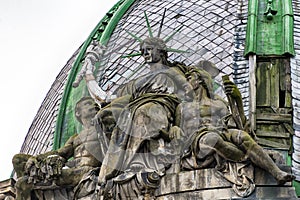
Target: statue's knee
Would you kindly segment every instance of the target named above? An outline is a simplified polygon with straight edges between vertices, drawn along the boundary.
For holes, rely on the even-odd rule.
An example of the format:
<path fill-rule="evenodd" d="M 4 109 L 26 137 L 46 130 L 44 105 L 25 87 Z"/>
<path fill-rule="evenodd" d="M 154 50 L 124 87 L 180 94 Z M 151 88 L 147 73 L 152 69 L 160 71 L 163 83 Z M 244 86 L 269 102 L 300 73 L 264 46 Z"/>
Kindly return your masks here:
<path fill-rule="evenodd" d="M 12 161 L 13 165 L 17 165 L 21 163 L 26 163 L 27 161 L 31 156 L 32 155 L 24 154 L 17 154 L 13 156 Z"/>
<path fill-rule="evenodd" d="M 200 142 L 201 140 L 201 143 L 211 147 L 214 147 L 219 144 L 223 141 L 219 134 L 214 132 L 210 132 L 206 134 L 201 138 Z"/>
<path fill-rule="evenodd" d="M 210 133 L 207 133 L 203 136 L 202 136 L 198 142 L 198 146 L 196 152 L 194 152 L 197 158 L 201 160 L 205 159 L 206 158 L 214 153 L 218 147 L 217 147 L 220 142 L 221 138 L 218 134 L 213 132 L 208 132 Z"/>
<path fill-rule="evenodd" d="M 235 130 L 233 133 L 233 140 L 236 145 L 243 147 L 247 150 L 249 148 L 253 145 L 257 143 L 254 140 L 247 132 L 239 130 Z"/>
<path fill-rule="evenodd" d="M 24 173 L 24 168 L 27 161 L 31 156 L 32 155 L 24 154 L 17 154 L 13 156 L 12 161 L 13 167 L 17 174 L 17 177 L 19 177 L 23 176 L 25 172 Z"/>
<path fill-rule="evenodd" d="M 245 142 L 246 141 L 251 143 L 255 142 L 253 139 L 247 132 L 243 131 L 242 130 L 241 136 L 241 140 Z"/>
<path fill-rule="evenodd" d="M 19 164 L 20 163 L 21 163 L 22 154 L 17 154 L 13 156 L 12 160 L 13 166 L 15 166 Z"/>

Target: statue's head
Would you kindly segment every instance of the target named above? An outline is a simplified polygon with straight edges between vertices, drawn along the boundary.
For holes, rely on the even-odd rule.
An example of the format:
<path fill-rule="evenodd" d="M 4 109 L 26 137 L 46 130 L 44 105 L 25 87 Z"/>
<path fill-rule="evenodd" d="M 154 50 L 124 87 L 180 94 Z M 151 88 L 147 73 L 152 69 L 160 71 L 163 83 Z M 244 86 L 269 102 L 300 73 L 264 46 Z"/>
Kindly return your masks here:
<path fill-rule="evenodd" d="M 121 111 L 121 109 L 120 108 L 116 108 L 112 106 L 108 106 L 110 107 L 104 108 L 104 109 L 100 111 L 99 115 L 97 116 L 99 119 L 100 125 L 104 133 L 109 134 L 111 134 L 113 130 L 116 125 L 118 117 L 118 115 Z M 117 112 L 117 116 L 116 114 Z"/>
<path fill-rule="evenodd" d="M 156 63 L 160 62 L 163 64 L 167 64 L 168 53 L 166 52 L 185 52 L 177 49 L 168 48 L 166 44 L 172 39 L 175 34 L 176 33 L 180 31 L 183 26 L 176 30 L 176 32 L 163 39 L 160 38 L 162 30 L 164 20 L 166 12 L 166 9 L 165 9 L 158 32 L 157 36 L 153 36 L 153 34 L 146 12 L 144 12 L 148 30 L 150 36 L 143 40 L 141 38 L 134 34 L 128 31 L 126 32 L 130 35 L 136 40 L 140 42 L 140 48 L 141 54 L 134 54 L 125 56 L 128 57 L 138 56 L 142 55 L 144 58 L 146 63 Z"/>
<path fill-rule="evenodd" d="M 187 73 L 186 71 L 186 76 L 188 81 L 192 87 L 195 92 L 200 92 L 203 88 L 206 92 L 206 93 L 210 98 L 213 93 L 213 82 L 210 74 L 206 71 L 202 69 L 200 69 L 196 67 L 192 67 L 190 68 L 189 69 Z"/>
<path fill-rule="evenodd" d="M 95 116 L 100 109 L 98 105 L 97 105 L 92 97 L 83 97 L 76 103 L 75 108 L 75 115 L 78 121 L 82 124 L 82 122 L 84 118 L 91 119 Z"/>
<path fill-rule="evenodd" d="M 145 39 L 140 43 L 140 50 L 144 58 L 146 63 L 158 63 L 158 62 L 166 60 L 168 56 L 167 55 L 167 48 L 166 44 L 163 39 L 156 37 L 149 37 Z"/>

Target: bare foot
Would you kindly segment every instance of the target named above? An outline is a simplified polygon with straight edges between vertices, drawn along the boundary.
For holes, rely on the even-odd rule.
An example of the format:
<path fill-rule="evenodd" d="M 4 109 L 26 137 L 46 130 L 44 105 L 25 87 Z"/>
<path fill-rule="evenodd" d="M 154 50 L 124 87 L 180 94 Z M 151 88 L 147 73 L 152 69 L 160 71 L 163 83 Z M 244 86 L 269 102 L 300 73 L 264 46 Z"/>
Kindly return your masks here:
<path fill-rule="evenodd" d="M 286 172 L 282 171 L 278 173 L 276 177 L 276 178 L 278 185 L 283 185 L 287 182 L 289 182 L 295 179 L 295 176 Z"/>

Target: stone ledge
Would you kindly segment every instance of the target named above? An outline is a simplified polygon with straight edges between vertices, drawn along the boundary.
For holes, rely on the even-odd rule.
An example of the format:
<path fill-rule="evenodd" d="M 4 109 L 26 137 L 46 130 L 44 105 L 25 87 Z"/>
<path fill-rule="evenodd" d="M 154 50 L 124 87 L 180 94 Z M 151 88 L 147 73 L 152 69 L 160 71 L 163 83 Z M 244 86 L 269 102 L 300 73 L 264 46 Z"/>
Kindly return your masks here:
<path fill-rule="evenodd" d="M 162 195 L 171 193 L 192 191 L 204 189 L 223 188 L 231 188 L 231 183 L 217 174 L 216 170 L 212 168 L 208 169 L 206 169 L 191 171 L 187 171 L 181 172 L 177 174 L 168 174 L 162 178 L 160 187 L 157 192 L 157 194 L 161 194 Z"/>
<path fill-rule="evenodd" d="M 15 182 L 14 179 L 11 178 L 0 182 L 0 200 L 5 199 L 5 197 L 10 197 L 8 196 L 14 197 L 15 195 L 15 190 L 14 186 Z"/>
<path fill-rule="evenodd" d="M 194 199 L 201 200 L 227 200 L 231 199 L 238 200 L 244 199 L 249 200 L 285 200 L 299 200 L 296 196 L 295 189 L 292 187 L 256 187 L 255 191 L 249 197 L 243 198 L 237 196 L 233 190 L 234 189 L 229 188 L 211 189 L 186 192 L 170 194 L 166 195 L 159 196 L 155 199 L 160 200 L 196 200 Z"/>
<path fill-rule="evenodd" d="M 168 174 L 162 178 L 160 188 L 156 192 L 156 196 L 160 199 L 172 199 L 176 200 L 185 199 L 183 200 L 192 199 L 241 199 L 241 197 L 236 194 L 232 188 L 232 184 L 216 172 L 216 169 L 212 168 L 208 169 L 204 169 L 192 171 L 187 171 L 181 172 L 177 174 Z M 276 198 L 285 199 L 297 199 L 295 191 L 290 181 L 283 186 L 278 186 L 276 181 L 270 174 L 263 170 L 259 168 L 255 167 L 254 172 L 254 180 L 256 187 L 255 191 L 251 195 L 248 199 L 262 199 L 268 198 L 272 199 Z M 290 167 L 285 166 L 280 168 L 285 171 L 290 171 Z"/>

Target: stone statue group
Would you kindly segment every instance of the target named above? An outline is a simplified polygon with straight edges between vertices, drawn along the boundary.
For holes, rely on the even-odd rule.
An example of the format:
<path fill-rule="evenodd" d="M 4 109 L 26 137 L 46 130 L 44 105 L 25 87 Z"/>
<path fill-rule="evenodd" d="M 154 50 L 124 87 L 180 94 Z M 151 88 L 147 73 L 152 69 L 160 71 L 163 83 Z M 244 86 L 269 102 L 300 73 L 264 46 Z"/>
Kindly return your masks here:
<path fill-rule="evenodd" d="M 195 66 L 187 66 L 181 62 L 169 62 L 166 43 L 158 37 L 149 37 L 139 43 L 141 54 L 150 68 L 150 72 L 123 85 L 118 91 L 115 98 L 107 103 L 101 96 L 93 74 L 93 64 L 99 59 L 95 53 L 87 54 L 85 68 L 81 75 L 85 80 L 88 86 L 91 97 L 84 97 L 78 101 L 74 109 L 76 118 L 83 125 L 83 130 L 79 133 L 74 135 L 59 149 L 34 156 L 23 154 L 14 155 L 13 163 L 17 176 L 16 188 L 18 200 L 45 199 L 155 199 L 155 191 L 159 187 L 161 179 L 167 174 L 178 173 L 182 171 L 215 168 L 221 172 L 227 163 L 250 163 L 267 171 L 277 180 L 278 184 L 283 184 L 294 179 L 292 175 L 279 169 L 273 160 L 255 140 L 250 134 L 249 125 L 243 110 L 242 98 L 238 89 L 228 78 L 224 77 L 224 89 L 229 101 L 225 100 L 214 93 L 211 71 L 216 67 L 210 61 L 201 61 Z M 254 183 L 249 179 L 248 189 Z"/>

